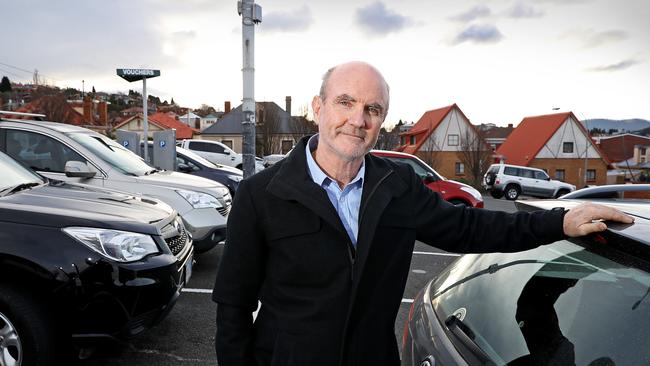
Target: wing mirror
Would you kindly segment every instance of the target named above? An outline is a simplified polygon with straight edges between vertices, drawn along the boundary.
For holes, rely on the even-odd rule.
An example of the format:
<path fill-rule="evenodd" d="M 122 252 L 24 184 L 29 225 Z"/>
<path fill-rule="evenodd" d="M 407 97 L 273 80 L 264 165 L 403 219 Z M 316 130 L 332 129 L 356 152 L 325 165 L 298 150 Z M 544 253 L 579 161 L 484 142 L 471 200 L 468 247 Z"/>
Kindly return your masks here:
<path fill-rule="evenodd" d="M 86 163 L 79 161 L 67 161 L 65 165 L 64 172 L 67 177 L 87 178 L 91 178 L 96 175 L 96 171 L 91 171 L 91 170 Z"/>
<path fill-rule="evenodd" d="M 437 180 L 435 176 L 430 172 L 427 172 L 423 180 L 424 180 L 425 183 L 429 183 L 434 182 Z"/>

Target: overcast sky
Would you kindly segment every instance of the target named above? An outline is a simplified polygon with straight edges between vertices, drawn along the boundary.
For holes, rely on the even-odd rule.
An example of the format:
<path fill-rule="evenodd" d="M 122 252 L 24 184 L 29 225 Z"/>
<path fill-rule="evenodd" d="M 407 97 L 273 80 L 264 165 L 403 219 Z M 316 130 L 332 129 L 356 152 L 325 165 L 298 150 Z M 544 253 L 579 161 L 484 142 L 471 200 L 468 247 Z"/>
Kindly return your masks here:
<path fill-rule="evenodd" d="M 524 116 L 553 113 L 552 108 L 574 112 L 580 119 L 601 118 L 650 118 L 650 3 L 646 0 L 383 0 L 330 0 L 326 1 L 260 0 L 264 21 L 255 29 L 255 96 L 257 101 L 274 101 L 284 108 L 285 96 L 292 95 L 294 115 L 306 108 L 317 91 L 324 71 L 337 63 L 361 59 L 377 66 L 391 86 L 391 103 L 387 123 L 418 120 L 425 111 L 456 103 L 473 123 L 518 124 Z M 106 91 L 141 90 L 141 82 L 128 83 L 115 75 L 115 69 L 125 67 L 161 69 L 162 76 L 148 81 L 148 93 L 194 108 L 206 103 L 222 110 L 224 101 L 231 101 L 235 108 L 242 99 L 242 74 L 241 18 L 237 15 L 236 0 L 56 0 L 2 0 L 3 40 L 0 55 L 0 75 L 6 75 L 13 81 L 30 81 L 35 68 L 46 82 L 62 87 L 82 88 Z"/>

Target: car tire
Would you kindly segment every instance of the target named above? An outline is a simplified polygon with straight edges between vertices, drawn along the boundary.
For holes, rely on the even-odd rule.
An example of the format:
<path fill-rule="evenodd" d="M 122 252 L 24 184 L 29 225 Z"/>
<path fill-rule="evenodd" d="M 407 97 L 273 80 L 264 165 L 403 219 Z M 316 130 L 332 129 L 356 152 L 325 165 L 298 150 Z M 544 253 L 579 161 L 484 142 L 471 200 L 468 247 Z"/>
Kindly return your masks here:
<path fill-rule="evenodd" d="M 517 199 L 521 192 L 519 187 L 515 185 L 511 184 L 506 187 L 504 193 L 505 197 L 507 200 L 511 200 L 513 201 Z"/>
<path fill-rule="evenodd" d="M 490 190 L 490 194 L 493 198 L 498 199 L 502 198 L 504 194 L 503 191 L 499 190 L 498 190 L 492 189 L 494 190 Z"/>
<path fill-rule="evenodd" d="M 485 183 L 490 186 L 494 184 L 496 180 L 496 174 L 491 172 L 488 172 L 486 175 L 485 179 Z"/>
<path fill-rule="evenodd" d="M 0 283 L 0 364 L 33 365 L 42 366 L 57 365 L 60 360 L 59 353 L 65 350 L 57 344 L 57 339 L 63 339 L 56 336 L 56 328 L 52 319 L 49 315 L 44 301 L 40 301 L 23 290 L 19 290 L 17 286 L 4 283 Z"/>
<path fill-rule="evenodd" d="M 562 189 L 558 191 L 555 197 L 556 198 L 558 198 L 570 192 L 571 191 L 564 189 Z"/>

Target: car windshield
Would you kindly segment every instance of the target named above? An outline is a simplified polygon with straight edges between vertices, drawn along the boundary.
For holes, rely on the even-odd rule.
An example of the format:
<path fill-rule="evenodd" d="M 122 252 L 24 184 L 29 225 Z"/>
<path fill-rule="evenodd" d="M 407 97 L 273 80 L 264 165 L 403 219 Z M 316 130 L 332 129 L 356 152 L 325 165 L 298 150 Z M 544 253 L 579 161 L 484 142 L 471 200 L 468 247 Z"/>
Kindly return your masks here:
<path fill-rule="evenodd" d="M 409 165 L 414 169 L 415 173 L 423 179 L 428 176 L 432 176 L 434 180 L 447 180 L 419 159 L 415 157 L 411 158 L 406 158 L 394 156 L 383 156 L 387 159 L 400 164 L 405 164 Z"/>
<path fill-rule="evenodd" d="M 650 358 L 647 335 L 650 330 L 650 276 L 647 263 L 633 257 L 617 256 L 616 262 L 568 241 L 561 242 L 520 253 L 464 256 L 447 270 L 434 284 L 435 293 L 432 297 L 432 304 L 441 323 L 453 315 L 462 314 L 462 324 L 470 329 L 473 340 L 496 365 L 552 364 L 557 365 L 632 365 L 648 364 Z"/>
<path fill-rule="evenodd" d="M 2 172 L 2 179 L 0 179 L 0 192 L 19 185 L 32 183 L 41 184 L 45 181 L 38 175 L 20 164 L 5 154 L 0 152 L 0 172 Z"/>
<path fill-rule="evenodd" d="M 152 167 L 146 164 L 139 156 L 112 140 L 100 135 L 85 133 L 69 133 L 70 137 L 91 151 L 111 166 L 125 174 L 139 176 L 151 171 Z"/>

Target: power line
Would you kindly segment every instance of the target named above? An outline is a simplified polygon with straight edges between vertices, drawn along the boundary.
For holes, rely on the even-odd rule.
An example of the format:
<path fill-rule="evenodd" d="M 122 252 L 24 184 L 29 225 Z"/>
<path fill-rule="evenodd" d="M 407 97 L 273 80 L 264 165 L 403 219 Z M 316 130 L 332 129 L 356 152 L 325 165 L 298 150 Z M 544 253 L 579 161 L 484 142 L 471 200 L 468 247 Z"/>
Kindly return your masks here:
<path fill-rule="evenodd" d="M 21 71 L 29 74 L 32 75 L 34 74 L 35 70 L 30 71 L 19 67 L 1 62 L 0 61 L 0 65 L 2 65 Z M 43 78 L 52 80 L 60 82 L 61 81 L 57 79 L 46 75 L 42 74 L 39 73 L 39 76 Z"/>
<path fill-rule="evenodd" d="M 0 68 L 0 72 L 1 71 L 5 73 L 9 74 L 18 78 L 22 80 L 24 79 L 24 77 L 10 71 L 2 68 Z"/>

